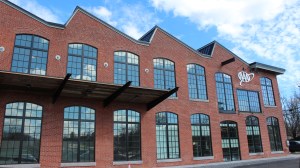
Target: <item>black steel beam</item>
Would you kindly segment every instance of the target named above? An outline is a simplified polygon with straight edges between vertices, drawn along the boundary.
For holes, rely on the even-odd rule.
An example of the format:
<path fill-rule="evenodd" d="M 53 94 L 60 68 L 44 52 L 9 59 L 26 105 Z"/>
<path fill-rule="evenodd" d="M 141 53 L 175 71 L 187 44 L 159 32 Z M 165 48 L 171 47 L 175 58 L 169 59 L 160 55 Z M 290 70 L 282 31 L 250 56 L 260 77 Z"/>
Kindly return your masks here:
<path fill-rule="evenodd" d="M 115 100 L 121 93 L 122 95 L 122 91 L 123 92 L 131 85 L 132 81 L 128 81 L 127 83 L 122 86 L 122 87 L 117 90 L 112 94 L 108 97 L 104 99 L 103 104 L 104 107 L 108 106 L 111 102 Z"/>
<path fill-rule="evenodd" d="M 222 62 L 221 65 L 222 66 L 223 66 L 230 63 L 235 61 L 235 57 L 232 58 Z"/>
<path fill-rule="evenodd" d="M 179 87 L 177 87 L 173 89 L 163 95 L 152 101 L 148 103 L 147 104 L 147 111 L 148 111 L 163 101 L 173 94 L 178 91 Z"/>
<path fill-rule="evenodd" d="M 66 83 L 72 74 L 68 73 L 67 74 L 57 90 L 56 91 L 54 95 L 52 97 L 52 104 L 56 104 L 55 103 L 60 95 L 62 91 L 65 86 Z"/>

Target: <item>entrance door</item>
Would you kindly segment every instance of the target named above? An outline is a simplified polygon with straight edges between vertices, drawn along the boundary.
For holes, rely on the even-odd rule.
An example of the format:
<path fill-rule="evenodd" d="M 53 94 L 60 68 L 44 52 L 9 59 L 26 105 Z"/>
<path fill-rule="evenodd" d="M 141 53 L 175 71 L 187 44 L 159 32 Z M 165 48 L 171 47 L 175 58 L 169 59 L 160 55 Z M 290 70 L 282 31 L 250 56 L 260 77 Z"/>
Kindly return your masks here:
<path fill-rule="evenodd" d="M 239 141 L 238 132 L 237 123 L 232 121 L 223 121 L 220 123 L 221 131 L 222 142 L 223 156 L 223 160 L 226 161 L 231 161 L 240 160 L 240 154 Z"/>

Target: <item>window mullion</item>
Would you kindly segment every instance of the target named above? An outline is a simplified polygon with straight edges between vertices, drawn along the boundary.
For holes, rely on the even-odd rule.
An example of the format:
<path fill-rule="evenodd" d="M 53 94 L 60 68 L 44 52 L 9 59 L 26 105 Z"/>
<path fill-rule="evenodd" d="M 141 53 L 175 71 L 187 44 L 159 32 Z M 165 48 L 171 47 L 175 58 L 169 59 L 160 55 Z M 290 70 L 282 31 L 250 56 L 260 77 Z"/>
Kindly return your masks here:
<path fill-rule="evenodd" d="M 29 49 L 30 51 L 29 56 L 30 54 L 29 58 L 28 67 L 28 72 L 26 73 L 30 74 L 31 66 L 32 59 L 33 55 L 32 57 L 33 43 L 34 38 L 31 34 L 31 48 Z"/>
<path fill-rule="evenodd" d="M 197 98 L 200 99 L 200 95 L 198 94 L 200 94 L 198 88 L 199 90 L 198 85 L 198 77 L 196 73 L 193 75 L 195 75 L 196 81 L 196 88 Z"/>
<path fill-rule="evenodd" d="M 22 154 L 23 143 L 24 139 L 24 131 L 25 119 L 26 107 L 26 103 L 24 103 L 23 108 L 22 122 L 21 133 L 21 137 L 20 141 L 19 152 L 18 164 L 22 163 L 21 162 Z"/>

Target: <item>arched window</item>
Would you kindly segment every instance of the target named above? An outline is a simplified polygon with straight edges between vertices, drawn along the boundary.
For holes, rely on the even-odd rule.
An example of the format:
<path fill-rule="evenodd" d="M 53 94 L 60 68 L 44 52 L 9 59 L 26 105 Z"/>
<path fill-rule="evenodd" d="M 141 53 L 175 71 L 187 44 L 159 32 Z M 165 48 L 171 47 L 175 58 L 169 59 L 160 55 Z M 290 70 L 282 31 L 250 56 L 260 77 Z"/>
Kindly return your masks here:
<path fill-rule="evenodd" d="M 191 125 L 192 131 L 193 151 L 193 156 L 195 157 L 212 156 L 211 133 L 210 135 L 210 123 L 209 116 L 204 114 L 194 114 L 192 115 L 191 116 Z"/>
<path fill-rule="evenodd" d="M 42 113 L 43 111 L 42 106 L 37 105 L 32 103 L 22 102 L 17 102 L 13 103 L 6 104 L 6 106 L 3 131 L 0 152 L 0 164 L 6 164 L 39 163 L 40 151 L 40 145 Z"/>
<path fill-rule="evenodd" d="M 271 151 L 281 151 L 283 150 L 282 145 L 281 137 L 280 132 L 279 123 L 277 118 L 273 117 L 268 117 L 267 120 L 267 124 L 269 137 L 270 141 Z"/>
<path fill-rule="evenodd" d="M 223 156 L 223 160 L 225 161 L 229 161 L 240 160 L 240 154 L 239 139 L 238 132 L 237 123 L 233 121 L 223 121 L 220 123 L 221 131 L 222 144 Z"/>
<path fill-rule="evenodd" d="M 97 62 L 97 49 L 91 46 L 83 44 L 69 44 L 68 49 L 68 56 L 67 73 L 71 73 L 72 74 L 71 78 L 76 79 L 87 80 L 92 81 L 96 81 L 97 71 L 96 72 Z"/>
<path fill-rule="evenodd" d="M 180 158 L 179 138 L 178 123 L 178 118 L 176 114 L 169 112 L 160 112 L 156 114 L 156 135 L 157 155 L 157 159 L 171 159 Z"/>
<path fill-rule="evenodd" d="M 174 62 L 171 61 L 166 59 L 160 58 L 158 58 L 153 60 L 154 66 L 154 88 L 161 89 L 168 89 L 170 90 L 176 87 L 175 72 L 175 67 Z M 173 94 L 172 97 L 176 97 L 176 93 Z"/>
<path fill-rule="evenodd" d="M 200 99 L 207 100 L 207 97 L 205 73 L 204 67 L 201 66 L 196 64 L 189 64 L 188 66 L 187 64 L 188 79 L 189 97 L 192 99 Z"/>
<path fill-rule="evenodd" d="M 118 111 L 114 111 L 114 161 L 134 161 L 141 160 L 141 136 L 140 119 L 140 115 L 139 113 L 132 110 L 116 110 Z"/>
<path fill-rule="evenodd" d="M 259 121 L 257 117 L 253 116 L 248 116 L 246 119 L 246 123 L 247 137 L 248 141 L 249 153 L 258 153 L 263 152 L 262 144 L 261 139 L 260 130 Z"/>
<path fill-rule="evenodd" d="M 87 107 L 77 106 L 72 106 L 64 108 L 64 122 L 63 139 L 62 162 L 95 162 L 95 110 Z"/>
<path fill-rule="evenodd" d="M 129 81 L 132 81 L 131 85 L 134 86 L 139 86 L 139 58 L 137 55 L 127 52 L 121 51 L 117 51 L 119 52 L 114 52 L 114 83 L 117 84 L 124 84 Z"/>
<path fill-rule="evenodd" d="M 31 74 L 46 75 L 48 52 L 49 41 L 41 37 L 33 35 L 21 34 L 16 36 L 14 47 L 14 50 L 11 69 L 12 72 L 28 73 Z"/>
<path fill-rule="evenodd" d="M 222 73 L 216 73 L 215 76 L 217 93 L 218 101 L 219 112 L 234 112 L 235 110 L 234 100 L 233 93 L 231 77 L 229 75 Z"/>
<path fill-rule="evenodd" d="M 263 97 L 264 105 L 273 106 L 275 106 L 274 94 L 273 93 L 272 81 L 270 79 L 263 77 L 259 79 L 261 80 L 260 81 L 262 92 Z"/>

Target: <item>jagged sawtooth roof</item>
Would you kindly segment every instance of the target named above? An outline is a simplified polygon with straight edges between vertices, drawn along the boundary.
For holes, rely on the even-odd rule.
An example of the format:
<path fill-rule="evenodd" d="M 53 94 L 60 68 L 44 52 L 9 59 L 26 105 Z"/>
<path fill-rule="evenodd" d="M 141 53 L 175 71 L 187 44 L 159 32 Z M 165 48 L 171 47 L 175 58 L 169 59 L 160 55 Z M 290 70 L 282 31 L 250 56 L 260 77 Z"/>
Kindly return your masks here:
<path fill-rule="evenodd" d="M 277 74 L 275 75 L 283 74 L 285 71 L 285 69 L 269 65 L 257 62 L 254 62 L 249 64 L 241 58 L 228 49 L 218 42 L 217 41 L 213 41 L 209 43 L 198 49 L 198 51 L 202 53 L 203 54 L 209 54 L 209 56 L 212 56 L 213 54 L 214 48 L 216 44 L 218 45 L 229 52 L 232 55 L 236 58 L 238 59 L 247 65 L 251 68 L 256 69 L 260 69 L 268 71 Z"/>
<path fill-rule="evenodd" d="M 78 11 L 79 11 L 85 14 L 91 18 L 94 19 L 107 27 L 131 41 L 137 44 L 149 46 L 154 35 L 157 29 L 158 29 L 162 32 L 168 36 L 181 44 L 196 54 L 200 56 L 205 58 L 209 58 L 209 56 L 202 54 L 196 50 L 192 48 L 175 37 L 164 30 L 157 26 L 155 26 L 138 40 L 135 39 L 115 28 L 104 21 L 98 18 L 92 14 L 88 12 L 82 8 L 78 6 L 74 10 L 72 15 L 65 24 L 60 24 L 46 21 L 43 19 L 20 7 L 11 2 L 7 0 L 0 0 L 0 2 L 2 2 L 7 5 L 8 5 L 26 15 L 50 27 L 61 29 L 64 29 L 72 19 Z"/>

